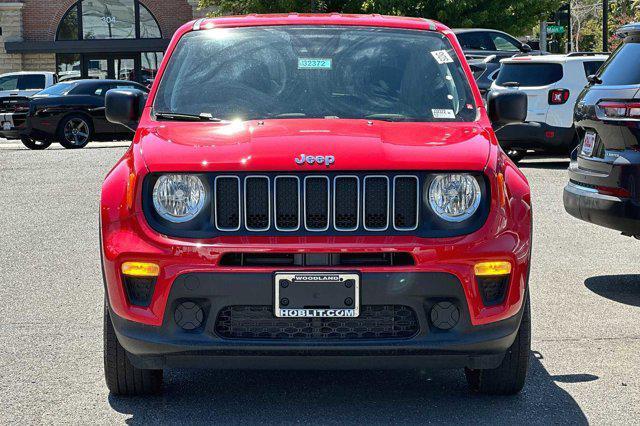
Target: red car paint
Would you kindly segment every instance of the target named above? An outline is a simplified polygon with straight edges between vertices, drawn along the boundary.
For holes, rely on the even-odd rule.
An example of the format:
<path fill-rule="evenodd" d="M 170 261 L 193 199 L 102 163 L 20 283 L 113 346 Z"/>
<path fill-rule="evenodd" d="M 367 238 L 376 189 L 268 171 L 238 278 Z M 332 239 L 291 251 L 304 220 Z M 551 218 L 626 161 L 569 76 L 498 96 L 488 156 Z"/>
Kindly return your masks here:
<path fill-rule="evenodd" d="M 194 28 L 194 22 L 182 26 L 174 35 L 151 91 L 132 145 L 107 176 L 103 185 L 101 200 L 101 246 L 104 272 L 111 309 L 122 318 L 154 326 L 161 325 L 172 282 L 177 276 L 189 272 L 233 272 L 235 268 L 217 266 L 222 253 L 243 251 L 268 252 L 336 252 L 340 251 L 373 252 L 407 251 L 414 256 L 416 265 L 392 268 L 393 272 L 427 271 L 452 273 L 457 276 L 464 288 L 473 325 L 487 324 L 513 316 L 522 307 L 528 278 L 531 244 L 531 213 L 530 190 L 526 179 L 499 147 L 475 82 L 456 38 L 445 25 L 423 19 L 374 16 L 288 14 L 207 19 L 199 23 L 201 28 L 269 25 L 354 25 L 405 28 L 445 33 L 461 60 L 478 108 L 478 119 L 472 123 L 414 123 L 335 119 L 268 120 L 227 123 L 153 121 L 150 112 L 159 81 L 180 37 Z M 309 155 L 326 155 L 329 140 L 335 161 L 330 170 L 423 170 L 482 171 L 488 178 L 492 199 L 488 218 L 480 230 L 464 236 L 448 238 L 421 238 L 409 236 L 322 237 L 229 236 L 199 240 L 174 238 L 159 234 L 148 225 L 142 212 L 141 183 L 149 172 L 260 171 L 309 171 L 326 170 L 326 165 L 297 164 L 292 160 L 302 153 Z M 148 308 L 129 305 L 121 283 L 120 268 L 124 261 L 155 261 L 161 268 L 152 301 Z M 513 267 L 508 294 L 503 303 L 497 306 L 485 307 L 475 282 L 474 263 L 492 260 L 509 260 Z M 274 268 L 243 268 L 241 272 L 270 271 Z M 385 268 L 359 268 L 363 271 L 385 272 Z"/>

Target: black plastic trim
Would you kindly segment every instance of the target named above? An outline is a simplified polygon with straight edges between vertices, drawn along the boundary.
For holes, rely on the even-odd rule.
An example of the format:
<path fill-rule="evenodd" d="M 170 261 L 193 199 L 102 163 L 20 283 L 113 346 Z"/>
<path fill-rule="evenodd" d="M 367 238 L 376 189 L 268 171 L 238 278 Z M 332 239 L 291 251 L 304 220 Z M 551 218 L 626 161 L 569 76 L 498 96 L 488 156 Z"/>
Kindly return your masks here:
<path fill-rule="evenodd" d="M 448 222 L 435 215 L 424 198 L 423 194 L 437 173 L 404 171 L 392 172 L 355 172 L 341 171 L 322 173 L 327 176 L 333 181 L 334 177 L 347 174 L 357 176 L 362 180 L 367 176 L 377 175 L 388 176 L 391 180 L 396 176 L 416 175 L 419 180 L 420 195 L 419 210 L 420 223 L 416 230 L 397 230 L 390 226 L 386 229 L 377 231 L 364 229 L 363 209 L 358 213 L 361 215 L 358 228 L 351 231 L 339 231 L 334 229 L 332 195 L 330 199 L 329 229 L 321 232 L 305 230 L 302 226 L 297 231 L 281 231 L 276 229 L 275 221 L 271 221 L 269 230 L 259 232 L 248 231 L 243 220 L 239 231 L 221 231 L 216 229 L 214 223 L 212 193 L 213 184 L 216 174 L 212 173 L 205 174 L 197 173 L 204 181 L 208 194 L 208 200 L 203 211 L 191 222 L 175 224 L 162 219 L 155 211 L 152 200 L 153 187 L 158 178 L 164 173 L 152 173 L 146 176 L 142 186 L 142 204 L 144 215 L 150 227 L 161 234 L 184 238 L 213 238 L 230 235 L 235 236 L 367 236 L 375 235 L 396 236 L 413 235 L 426 238 L 452 237 L 473 233 L 483 226 L 488 216 L 491 202 L 491 193 L 488 179 L 482 172 L 451 171 L 441 173 L 469 173 L 476 177 L 482 192 L 482 201 L 477 211 L 471 218 L 459 223 Z M 279 176 L 298 176 L 302 182 L 305 177 L 314 175 L 282 172 L 221 173 L 221 175 L 239 176 L 241 180 L 241 193 L 240 200 L 244 200 L 244 177 L 258 174 L 270 177 L 271 190 L 273 193 L 274 177 Z M 389 201 L 389 217 L 391 217 L 393 206 Z M 275 217 L 274 207 L 272 202 L 271 217 Z"/>

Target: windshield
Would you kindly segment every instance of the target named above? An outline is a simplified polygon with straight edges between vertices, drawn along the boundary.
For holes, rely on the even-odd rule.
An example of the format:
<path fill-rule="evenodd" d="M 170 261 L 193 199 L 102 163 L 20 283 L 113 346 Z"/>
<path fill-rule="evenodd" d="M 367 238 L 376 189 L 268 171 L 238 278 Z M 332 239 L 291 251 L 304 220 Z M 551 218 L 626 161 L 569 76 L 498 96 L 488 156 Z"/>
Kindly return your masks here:
<path fill-rule="evenodd" d="M 361 27 L 301 27 L 275 26 L 208 30 L 188 33 L 181 38 L 161 80 L 154 103 L 154 113 L 205 114 L 222 120 L 280 118 L 361 118 L 397 121 L 474 121 L 477 114 L 471 90 L 458 58 L 446 38 L 437 32 Z"/>
<path fill-rule="evenodd" d="M 36 96 L 49 96 L 64 95 L 77 86 L 77 83 L 59 83 L 52 86 L 37 93 Z"/>

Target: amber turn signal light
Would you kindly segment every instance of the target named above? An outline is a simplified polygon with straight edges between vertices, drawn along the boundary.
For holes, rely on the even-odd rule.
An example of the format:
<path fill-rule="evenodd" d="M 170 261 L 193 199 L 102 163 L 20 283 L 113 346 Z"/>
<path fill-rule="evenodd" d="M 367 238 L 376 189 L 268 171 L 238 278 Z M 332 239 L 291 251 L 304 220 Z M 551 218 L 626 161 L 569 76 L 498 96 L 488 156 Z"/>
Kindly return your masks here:
<path fill-rule="evenodd" d="M 126 262 L 122 264 L 121 270 L 123 275 L 138 277 L 156 277 L 159 275 L 160 269 L 158 265 L 154 263 L 144 262 Z"/>
<path fill-rule="evenodd" d="M 493 276 L 507 275 L 511 273 L 512 266 L 510 262 L 504 261 L 491 261 L 478 263 L 474 266 L 475 275 L 480 277 Z"/>

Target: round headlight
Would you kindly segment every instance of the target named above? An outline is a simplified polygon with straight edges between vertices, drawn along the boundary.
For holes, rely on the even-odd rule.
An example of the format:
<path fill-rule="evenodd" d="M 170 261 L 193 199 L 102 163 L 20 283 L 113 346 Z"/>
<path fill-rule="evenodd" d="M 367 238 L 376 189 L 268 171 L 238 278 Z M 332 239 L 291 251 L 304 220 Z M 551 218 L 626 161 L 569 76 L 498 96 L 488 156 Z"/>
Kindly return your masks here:
<path fill-rule="evenodd" d="M 161 176 L 154 185 L 153 194 L 153 204 L 158 214 L 164 219 L 176 223 L 180 223 L 188 221 L 197 216 L 202 210 L 205 204 L 206 194 L 205 188 L 201 179 L 197 175 L 181 174 L 167 174 Z"/>
<path fill-rule="evenodd" d="M 477 210 L 480 204 L 481 194 L 479 185 L 477 181 L 473 176 L 466 174 L 445 174 L 443 175 L 437 175 L 430 184 L 428 196 L 429 204 L 432 210 L 441 218 L 450 222 L 461 222 L 472 216 Z"/>

